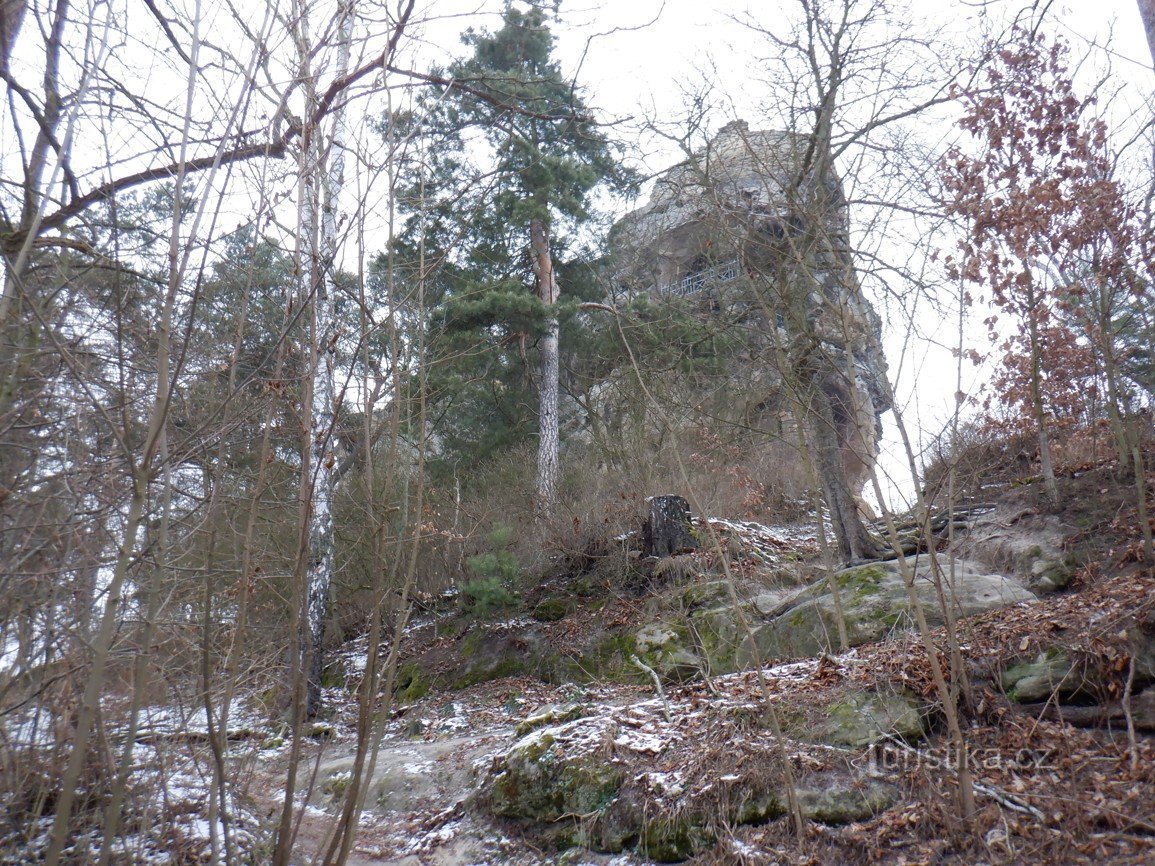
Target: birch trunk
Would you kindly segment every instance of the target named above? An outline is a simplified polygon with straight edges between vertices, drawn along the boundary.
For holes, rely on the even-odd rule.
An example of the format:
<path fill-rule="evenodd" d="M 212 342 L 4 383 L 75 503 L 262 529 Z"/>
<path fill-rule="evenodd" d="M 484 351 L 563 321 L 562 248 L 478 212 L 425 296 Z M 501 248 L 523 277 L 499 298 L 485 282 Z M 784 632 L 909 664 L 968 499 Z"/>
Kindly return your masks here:
<path fill-rule="evenodd" d="M 552 309 L 558 297 L 558 290 L 549 248 L 548 234 L 541 218 L 531 221 L 531 249 L 539 296 L 550 313 L 547 325 L 547 331 L 540 344 L 541 360 L 539 391 L 539 439 L 537 484 L 539 517 L 548 517 L 552 510 L 556 496 L 556 488 L 560 472 L 559 401 L 559 322 Z"/>
<path fill-rule="evenodd" d="M 306 717 L 315 719 L 321 708 L 321 677 L 324 665 L 324 643 L 333 571 L 333 499 L 338 474 L 333 432 L 339 400 L 336 391 L 335 350 L 335 262 L 338 243 L 337 208 L 343 183 L 346 130 L 344 105 L 334 109 L 332 134 L 326 143 L 316 129 L 311 141 L 313 171 L 321 177 L 321 186 L 306 200 L 308 235 L 310 242 L 308 284 L 312 293 L 312 429 L 309 444 L 314 475 L 308 545 L 307 608 L 308 637 L 304 644 L 307 678 Z M 349 70 L 354 3 L 345 1 L 339 8 L 337 78 L 342 79 Z"/>

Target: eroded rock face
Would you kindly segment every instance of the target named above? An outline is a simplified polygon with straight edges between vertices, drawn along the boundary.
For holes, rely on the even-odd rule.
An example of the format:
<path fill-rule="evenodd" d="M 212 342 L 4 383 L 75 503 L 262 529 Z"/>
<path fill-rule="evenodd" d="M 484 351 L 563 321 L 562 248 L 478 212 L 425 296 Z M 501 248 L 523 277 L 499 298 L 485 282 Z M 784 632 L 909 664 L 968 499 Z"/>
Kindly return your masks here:
<path fill-rule="evenodd" d="M 726 124 L 707 145 L 657 179 L 649 202 L 620 221 L 612 232 L 614 294 L 624 298 L 640 294 L 707 297 L 716 310 L 744 311 L 769 345 L 796 337 L 785 322 L 805 320 L 831 370 L 838 372 L 824 385 L 837 409 L 835 418 L 848 477 L 859 490 L 875 458 L 881 431 L 880 416 L 891 407 L 880 340 L 881 321 L 862 294 L 849 247 L 848 213 L 840 179 L 830 170 L 816 177 L 809 136 L 774 130 L 751 130 L 745 121 Z M 765 390 L 763 405 L 776 405 L 782 378 L 760 366 L 744 378 Z"/>
<path fill-rule="evenodd" d="M 1034 509 L 1000 507 L 978 518 L 956 547 L 958 554 L 979 562 L 986 568 L 1015 576 L 1040 594 L 1067 588 L 1077 570 L 1075 559 L 1065 550 L 1066 540 L 1074 531 L 1069 527 L 1064 527 L 1057 516 L 1037 513 Z"/>

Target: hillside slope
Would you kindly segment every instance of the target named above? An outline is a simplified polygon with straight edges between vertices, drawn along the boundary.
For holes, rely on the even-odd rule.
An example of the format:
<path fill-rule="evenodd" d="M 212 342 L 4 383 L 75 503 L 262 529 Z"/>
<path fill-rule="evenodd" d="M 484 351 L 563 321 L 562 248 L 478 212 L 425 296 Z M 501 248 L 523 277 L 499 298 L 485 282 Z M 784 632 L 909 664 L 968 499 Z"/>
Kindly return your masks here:
<path fill-rule="evenodd" d="M 1149 862 L 1155 855 L 1155 826 L 1150 809 L 1155 790 L 1155 576 L 1136 559 L 1135 528 L 1123 487 L 1104 467 L 1064 480 L 1070 505 L 1059 514 L 1043 514 L 1031 484 L 1007 487 L 958 534 L 954 551 L 1041 593 L 959 619 L 958 631 L 973 703 L 964 702 L 965 736 L 972 757 L 977 808 L 969 827 L 959 818 L 941 711 L 922 638 L 896 618 L 881 639 L 799 660 L 769 654 L 758 671 L 691 670 L 709 656 L 668 657 L 687 648 L 638 641 L 648 622 L 672 622 L 675 596 L 688 623 L 697 610 L 724 607 L 707 552 L 673 559 L 642 585 L 597 583 L 598 569 L 560 579 L 532 600 L 528 613 L 552 598 L 544 623 L 529 616 L 467 626 L 452 612 L 415 630 L 403 696 L 426 693 L 396 710 L 383 749 L 358 850 L 367 862 L 744 862 Z M 760 557 L 745 559 L 730 546 L 748 628 L 766 627 L 786 595 L 804 595 L 813 588 L 782 585 L 813 573 L 814 546 L 802 533 L 776 548 L 767 531 Z M 339 718 L 321 753 L 314 799 L 319 810 L 341 789 L 343 744 L 352 733 Z M 791 790 L 808 822 L 800 840 L 787 816 Z M 479 681 L 457 690 L 448 688 L 463 670 Z M 847 603 L 873 589 L 847 582 Z M 618 651 L 586 658 L 582 648 L 608 645 Z M 558 667 L 566 656 L 591 663 Z M 563 592 L 566 581 L 579 581 L 580 592 Z M 939 627 L 932 638 L 945 648 L 945 631 Z"/>

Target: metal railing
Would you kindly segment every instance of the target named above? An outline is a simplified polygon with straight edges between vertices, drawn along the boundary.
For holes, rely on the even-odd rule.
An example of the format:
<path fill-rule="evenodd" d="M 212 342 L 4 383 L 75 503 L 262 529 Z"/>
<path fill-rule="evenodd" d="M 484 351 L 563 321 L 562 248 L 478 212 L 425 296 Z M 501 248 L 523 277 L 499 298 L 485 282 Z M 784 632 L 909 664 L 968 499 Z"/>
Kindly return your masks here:
<path fill-rule="evenodd" d="M 656 293 L 660 295 L 685 297 L 701 293 L 712 285 L 734 281 L 740 274 L 740 261 L 734 259 L 688 275 L 677 281 L 657 287 Z"/>

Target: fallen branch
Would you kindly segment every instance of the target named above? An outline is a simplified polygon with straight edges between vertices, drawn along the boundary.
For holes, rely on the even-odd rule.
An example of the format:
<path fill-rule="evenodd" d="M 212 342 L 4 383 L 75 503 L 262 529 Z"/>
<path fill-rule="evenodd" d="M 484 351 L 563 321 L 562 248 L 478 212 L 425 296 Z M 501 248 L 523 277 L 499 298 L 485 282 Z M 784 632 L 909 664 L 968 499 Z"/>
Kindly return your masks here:
<path fill-rule="evenodd" d="M 635 655 L 631 655 L 631 662 L 648 674 L 653 680 L 658 695 L 662 701 L 664 714 L 667 723 L 672 723 L 673 720 L 670 706 L 658 675 L 652 668 L 644 663 Z"/>
<path fill-rule="evenodd" d="M 1045 820 L 1045 816 L 1040 810 L 1004 791 L 992 785 L 982 783 L 972 776 L 972 786 L 974 790 L 994 800 L 1003 806 L 1013 811 L 1030 815 L 1041 821 Z M 948 763 L 943 761 L 937 756 L 924 753 L 890 734 L 885 734 L 885 739 L 896 746 L 916 756 L 922 761 L 953 769 Z"/>

